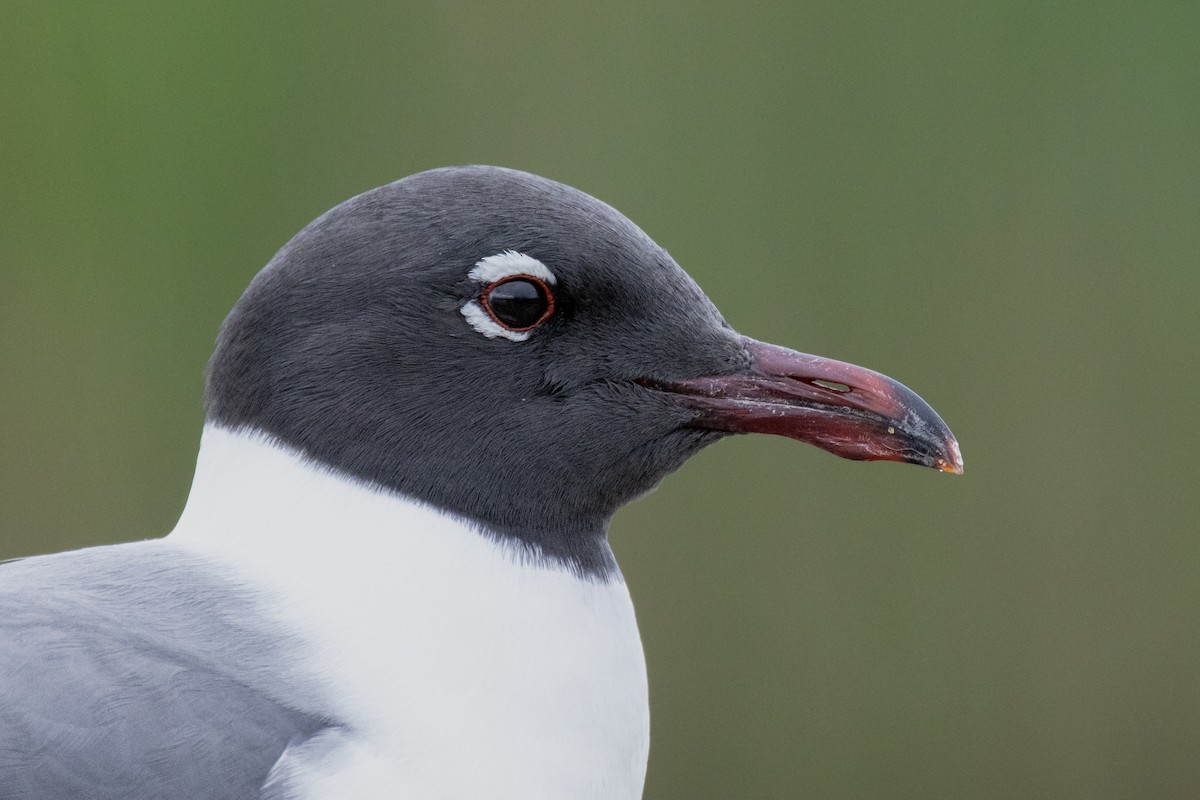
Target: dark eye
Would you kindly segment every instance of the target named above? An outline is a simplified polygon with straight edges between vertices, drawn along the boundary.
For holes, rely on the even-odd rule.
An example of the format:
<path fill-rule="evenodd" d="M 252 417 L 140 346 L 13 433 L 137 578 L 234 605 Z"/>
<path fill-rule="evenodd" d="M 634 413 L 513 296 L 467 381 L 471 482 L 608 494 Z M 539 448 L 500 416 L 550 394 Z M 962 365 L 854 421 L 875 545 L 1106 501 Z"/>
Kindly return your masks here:
<path fill-rule="evenodd" d="M 518 332 L 529 330 L 549 317 L 554 308 L 553 295 L 545 282 L 532 276 L 519 275 L 505 278 L 486 287 L 481 297 L 484 308 L 497 323 L 506 329 Z"/>

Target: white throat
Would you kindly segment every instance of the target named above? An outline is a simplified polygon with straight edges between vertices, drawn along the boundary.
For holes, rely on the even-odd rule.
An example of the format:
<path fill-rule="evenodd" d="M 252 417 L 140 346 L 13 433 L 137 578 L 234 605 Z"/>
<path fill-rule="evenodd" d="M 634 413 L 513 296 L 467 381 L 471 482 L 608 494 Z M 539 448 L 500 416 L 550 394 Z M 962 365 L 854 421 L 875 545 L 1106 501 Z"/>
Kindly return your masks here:
<path fill-rule="evenodd" d="M 521 547 L 492 539 L 456 517 L 325 470 L 263 436 L 207 426 L 203 435 L 195 479 L 183 516 L 167 541 L 222 562 L 243 584 L 261 590 L 270 615 L 304 642 L 310 674 L 320 682 L 330 707 L 323 711 L 342 726 L 336 744 L 314 750 L 313 763 L 300 767 L 306 783 L 299 796 L 557 798 L 640 798 L 648 747 L 648 714 L 644 659 L 628 592 L 619 574 L 603 579 L 580 577 L 554 562 L 532 559 Z"/>

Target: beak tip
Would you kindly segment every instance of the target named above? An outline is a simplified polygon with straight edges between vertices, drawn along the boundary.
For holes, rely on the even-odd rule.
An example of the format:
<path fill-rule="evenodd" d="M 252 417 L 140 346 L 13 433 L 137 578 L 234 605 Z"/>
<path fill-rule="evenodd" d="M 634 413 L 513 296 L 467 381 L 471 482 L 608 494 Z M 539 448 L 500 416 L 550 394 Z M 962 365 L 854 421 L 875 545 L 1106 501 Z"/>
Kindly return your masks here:
<path fill-rule="evenodd" d="M 952 438 L 948 440 L 947 453 L 948 458 L 937 458 L 935 465 L 938 470 L 951 474 L 956 474 L 961 475 L 964 471 L 964 465 L 959 446 L 956 440 Z"/>

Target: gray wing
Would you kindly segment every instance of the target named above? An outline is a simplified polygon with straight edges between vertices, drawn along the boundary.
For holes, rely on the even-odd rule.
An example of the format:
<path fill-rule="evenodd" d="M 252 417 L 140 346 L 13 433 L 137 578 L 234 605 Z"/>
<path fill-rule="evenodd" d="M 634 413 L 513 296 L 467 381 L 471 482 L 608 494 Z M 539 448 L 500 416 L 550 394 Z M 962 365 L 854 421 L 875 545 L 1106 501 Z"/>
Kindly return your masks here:
<path fill-rule="evenodd" d="M 163 542 L 147 542 L 30 559 L 0 566 L 0 798 L 12 800 L 149 800 L 153 798 L 243 800 L 257 797 L 274 764 L 293 740 L 310 736 L 327 724 L 320 716 L 299 710 L 312 700 L 289 674 L 293 644 L 267 628 L 253 598 L 224 583 L 211 569 L 174 551 Z"/>

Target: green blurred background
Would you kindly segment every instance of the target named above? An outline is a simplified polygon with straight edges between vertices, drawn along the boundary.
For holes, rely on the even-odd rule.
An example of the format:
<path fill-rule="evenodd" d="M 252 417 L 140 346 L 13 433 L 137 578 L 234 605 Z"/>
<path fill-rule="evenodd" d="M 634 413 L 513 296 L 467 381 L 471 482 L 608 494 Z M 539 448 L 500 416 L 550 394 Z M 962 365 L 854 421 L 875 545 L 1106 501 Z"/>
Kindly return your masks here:
<path fill-rule="evenodd" d="M 639 610 L 652 682 L 653 744 L 646 798 L 1182 798 L 1200 795 L 1200 596 L 1195 407 L 1200 386 L 1200 4 L 1180 3 L 795 3 L 678 5 L 620 2 L 271 4 L 4 3 L 0 52 L 0 558 L 151 536 L 169 531 L 185 500 L 201 426 L 203 369 L 219 322 L 257 269 L 304 223 L 347 196 L 427 167 L 474 162 L 524 168 L 579 187 L 617 206 L 672 252 L 743 333 L 882 370 L 912 386 L 938 409 L 962 441 L 967 475 L 847 462 L 783 439 L 739 438 L 711 448 L 616 519 L 612 536 Z"/>

